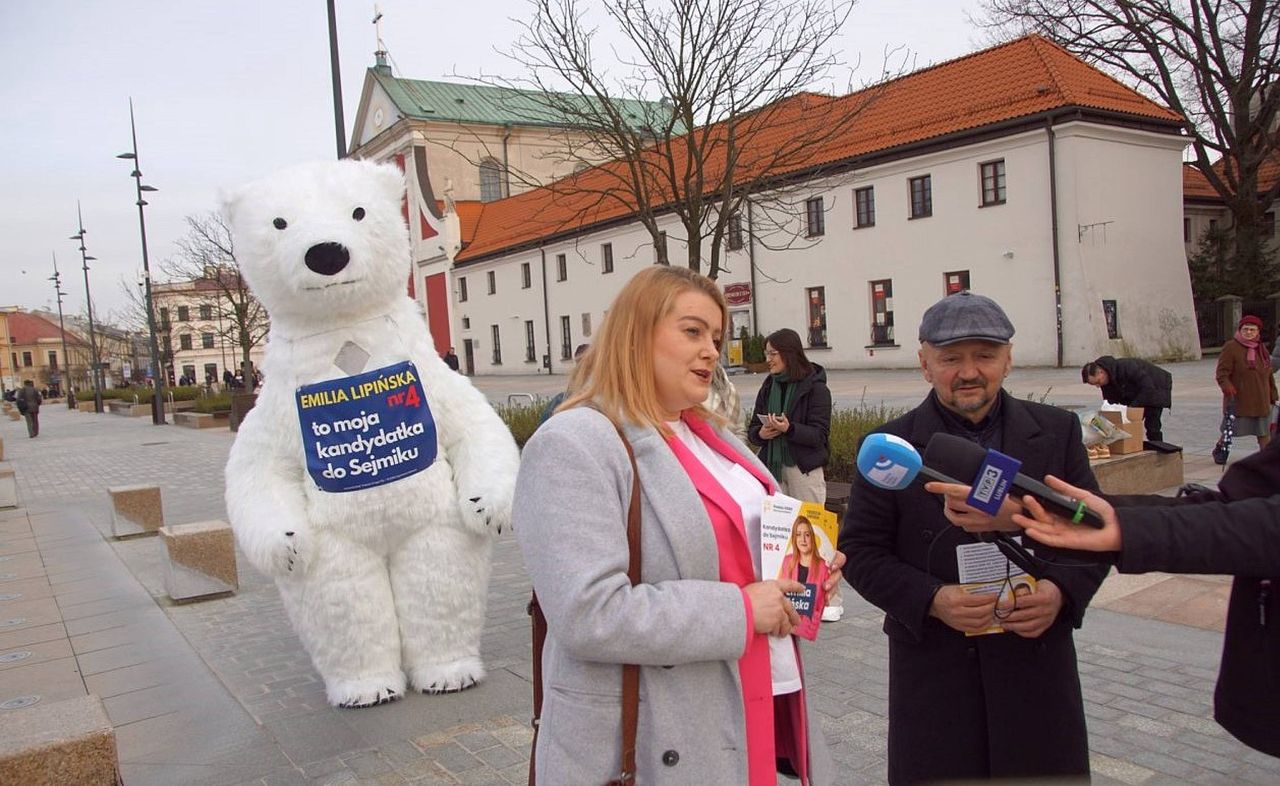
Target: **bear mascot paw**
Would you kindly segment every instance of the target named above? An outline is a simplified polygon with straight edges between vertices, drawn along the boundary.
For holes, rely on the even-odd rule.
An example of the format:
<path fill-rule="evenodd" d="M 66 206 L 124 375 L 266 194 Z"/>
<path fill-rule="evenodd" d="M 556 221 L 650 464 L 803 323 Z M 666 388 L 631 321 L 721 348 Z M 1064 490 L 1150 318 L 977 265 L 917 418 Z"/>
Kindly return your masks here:
<path fill-rule="evenodd" d="M 263 367 L 265 384 L 239 430 L 226 467 L 226 506 L 239 546 L 252 566 L 275 580 L 290 619 L 325 684 L 330 704 L 347 707 L 370 706 L 399 698 L 408 687 L 427 693 L 461 691 L 485 676 L 479 653 L 493 540 L 509 523 L 518 454 L 512 435 L 482 394 L 438 357 L 419 306 L 404 293 L 410 264 L 409 236 L 401 211 L 405 182 L 396 168 L 358 160 L 293 167 L 227 194 L 225 204 L 241 274 L 268 313 L 271 321 Z"/>

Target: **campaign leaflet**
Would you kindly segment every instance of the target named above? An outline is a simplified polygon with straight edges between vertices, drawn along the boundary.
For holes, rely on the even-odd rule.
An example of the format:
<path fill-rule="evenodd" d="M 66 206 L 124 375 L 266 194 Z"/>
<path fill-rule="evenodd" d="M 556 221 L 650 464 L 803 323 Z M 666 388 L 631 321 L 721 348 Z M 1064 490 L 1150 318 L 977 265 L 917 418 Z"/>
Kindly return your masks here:
<path fill-rule="evenodd" d="M 786 594 L 801 617 L 801 623 L 792 632 L 808 640 L 816 639 L 826 598 L 820 587 L 827 574 L 826 566 L 834 555 L 838 529 L 837 516 L 819 504 L 805 502 L 780 494 L 765 497 L 763 504 L 761 524 L 761 575 L 763 579 L 788 579 L 797 580 L 806 557 L 800 550 L 806 545 L 803 538 L 797 548 L 795 535 L 807 522 L 813 533 L 813 559 L 804 581 L 805 592 Z"/>
<path fill-rule="evenodd" d="M 437 450 L 436 425 L 425 395 L 417 369 L 412 362 L 406 361 L 368 372 L 298 387 L 296 400 L 308 473 L 320 490 L 337 493 L 353 491 L 392 482 L 424 470 L 435 461 Z"/>
<path fill-rule="evenodd" d="M 1023 571 L 1007 559 L 994 543 L 980 542 L 956 546 L 959 582 L 965 591 L 972 594 L 998 594 L 998 609 L 1011 611 L 1016 607 L 1017 599 L 1036 590 L 1036 579 Z M 1005 633 L 1004 629 L 997 619 L 982 632 L 965 634 L 969 636 Z M 1020 536 L 1012 539 L 1021 542 Z"/>

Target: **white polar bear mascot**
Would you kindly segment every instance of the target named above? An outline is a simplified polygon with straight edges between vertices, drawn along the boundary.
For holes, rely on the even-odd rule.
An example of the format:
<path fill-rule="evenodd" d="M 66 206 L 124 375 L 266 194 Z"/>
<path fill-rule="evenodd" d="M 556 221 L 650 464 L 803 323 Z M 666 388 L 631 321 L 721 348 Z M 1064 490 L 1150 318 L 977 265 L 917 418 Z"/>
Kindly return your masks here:
<path fill-rule="evenodd" d="M 269 311 L 271 324 L 264 364 L 265 385 L 238 432 L 226 468 L 226 505 L 237 541 L 252 566 L 275 579 L 290 618 L 325 683 L 328 699 L 334 706 L 363 707 L 398 699 L 408 685 L 426 694 L 465 690 L 485 676 L 479 654 L 493 537 L 508 523 L 519 454 L 509 431 L 481 393 L 439 359 L 418 305 L 405 294 L 409 257 L 408 233 L 400 210 L 405 182 L 395 167 L 345 160 L 288 169 L 227 195 L 226 206 L 239 263 L 250 288 Z"/>

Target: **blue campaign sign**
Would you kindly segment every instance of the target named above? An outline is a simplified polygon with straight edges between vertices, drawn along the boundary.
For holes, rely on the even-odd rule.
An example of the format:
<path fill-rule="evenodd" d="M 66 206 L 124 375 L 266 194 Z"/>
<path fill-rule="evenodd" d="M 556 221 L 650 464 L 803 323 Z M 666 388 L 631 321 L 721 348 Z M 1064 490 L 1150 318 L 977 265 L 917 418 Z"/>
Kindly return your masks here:
<path fill-rule="evenodd" d="M 967 500 L 968 504 L 992 516 L 996 516 L 1009 490 L 1013 479 L 1017 474 L 1021 466 L 1021 461 L 995 450 L 989 449 L 976 477 L 973 481 L 970 494 Z"/>
<path fill-rule="evenodd" d="M 318 487 L 325 492 L 347 492 L 388 483 L 422 471 L 434 462 L 437 452 L 436 426 L 416 368 L 412 362 L 407 361 L 357 375 L 301 386 L 295 394 L 308 472 Z"/>

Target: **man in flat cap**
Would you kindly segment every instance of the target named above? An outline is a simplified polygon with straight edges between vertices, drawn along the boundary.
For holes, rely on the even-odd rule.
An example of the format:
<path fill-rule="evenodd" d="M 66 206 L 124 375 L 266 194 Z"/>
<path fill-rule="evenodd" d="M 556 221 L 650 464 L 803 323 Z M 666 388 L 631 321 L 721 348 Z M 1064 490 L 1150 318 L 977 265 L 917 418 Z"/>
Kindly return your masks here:
<path fill-rule="evenodd" d="M 984 594 L 966 591 L 959 583 L 960 556 L 990 550 L 986 564 L 1005 565 L 999 576 L 1025 580 L 987 538 L 999 522 L 965 504 L 964 495 L 930 493 L 919 482 L 902 491 L 883 490 L 856 476 L 838 543 L 847 560 L 843 575 L 860 594 L 886 612 L 883 628 L 889 638 L 888 779 L 892 784 L 986 778 L 1088 777 L 1088 742 L 1072 632 L 1107 571 L 1103 566 L 1076 563 L 1024 537 L 1038 579 L 1031 594 L 1015 594 L 1011 586 Z M 921 371 L 933 388 L 921 404 L 878 430 L 908 440 L 922 455 L 933 433 L 949 433 L 1021 460 L 1021 473 L 1038 478 L 1050 473 L 1096 492 L 1077 418 L 1067 411 L 1013 397 L 1001 388 L 1012 366 L 1010 342 L 1015 330 L 1002 308 L 986 296 L 963 292 L 944 298 L 925 311 L 919 331 Z M 1006 500 L 1004 518 L 1016 505 Z"/>

